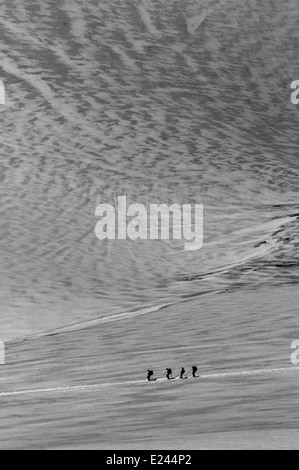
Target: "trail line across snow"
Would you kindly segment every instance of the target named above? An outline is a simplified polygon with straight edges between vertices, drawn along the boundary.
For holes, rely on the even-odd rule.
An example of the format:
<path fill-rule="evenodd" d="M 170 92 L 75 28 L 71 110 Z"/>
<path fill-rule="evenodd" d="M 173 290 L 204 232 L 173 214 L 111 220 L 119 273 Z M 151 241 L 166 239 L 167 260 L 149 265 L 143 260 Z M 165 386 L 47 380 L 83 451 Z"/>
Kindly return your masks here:
<path fill-rule="evenodd" d="M 35 395 L 52 394 L 67 393 L 65 394 L 74 393 L 84 393 L 93 392 L 105 388 L 109 388 L 128 385 L 136 385 L 147 384 L 151 386 L 165 381 L 165 379 L 159 379 L 150 383 L 144 379 L 142 380 L 114 382 L 90 385 L 72 386 L 65 386 L 53 388 L 34 389 L 0 392 L 0 397 L 13 397 Z M 201 375 L 196 379 L 190 379 L 193 380 L 197 380 L 220 379 L 230 377 L 235 377 L 252 376 L 272 374 L 279 374 L 295 372 L 299 372 L 299 367 L 286 367 L 284 368 L 260 369 L 254 370 L 232 371 L 210 374 Z M 173 380 L 180 380 L 178 377 Z"/>

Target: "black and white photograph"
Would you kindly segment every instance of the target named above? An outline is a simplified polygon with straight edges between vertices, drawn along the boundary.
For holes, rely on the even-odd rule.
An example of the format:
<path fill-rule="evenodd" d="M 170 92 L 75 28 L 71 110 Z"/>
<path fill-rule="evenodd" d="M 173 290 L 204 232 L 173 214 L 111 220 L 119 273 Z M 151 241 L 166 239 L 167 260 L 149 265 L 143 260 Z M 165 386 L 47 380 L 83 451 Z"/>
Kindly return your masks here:
<path fill-rule="evenodd" d="M 299 0 L 0 0 L 0 450 L 98 450 L 101 467 L 123 466 L 133 468 L 197 465 L 198 450 L 299 450 Z"/>

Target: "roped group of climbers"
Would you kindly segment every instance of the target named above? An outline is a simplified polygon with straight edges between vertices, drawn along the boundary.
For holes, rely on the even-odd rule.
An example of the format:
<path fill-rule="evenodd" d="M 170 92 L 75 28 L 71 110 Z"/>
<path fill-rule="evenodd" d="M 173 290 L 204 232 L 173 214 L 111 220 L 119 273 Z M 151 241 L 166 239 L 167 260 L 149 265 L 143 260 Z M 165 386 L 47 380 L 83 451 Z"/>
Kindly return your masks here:
<path fill-rule="evenodd" d="M 180 372 L 177 376 L 177 377 L 173 377 L 173 373 L 171 368 L 166 368 L 166 373 L 161 377 L 159 378 L 164 378 L 164 377 L 168 380 L 173 380 L 178 377 L 182 379 L 188 379 L 188 377 L 184 368 L 185 367 L 182 367 Z M 150 381 L 155 381 L 158 379 L 153 377 L 154 373 L 153 370 L 147 370 L 147 380 Z M 198 369 L 197 366 L 192 366 L 191 370 L 192 372 L 192 376 L 193 378 L 197 378 L 199 377 L 196 373 Z"/>

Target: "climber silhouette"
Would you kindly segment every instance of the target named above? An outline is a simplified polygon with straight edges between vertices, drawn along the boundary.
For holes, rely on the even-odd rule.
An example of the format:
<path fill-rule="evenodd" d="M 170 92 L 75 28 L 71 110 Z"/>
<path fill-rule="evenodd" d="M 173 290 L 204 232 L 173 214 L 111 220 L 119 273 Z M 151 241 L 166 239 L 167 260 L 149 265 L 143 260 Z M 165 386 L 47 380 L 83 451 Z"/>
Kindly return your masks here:
<path fill-rule="evenodd" d="M 180 375 L 180 379 L 187 379 L 187 377 L 184 377 L 185 372 L 186 372 L 183 366 L 181 369 Z"/>
<path fill-rule="evenodd" d="M 166 368 L 166 378 L 169 380 L 173 379 L 172 374 L 172 369 L 170 368 Z"/>
<path fill-rule="evenodd" d="M 197 366 L 192 366 L 192 377 L 195 378 L 199 377 L 200 376 L 196 375 L 197 370 L 198 370 Z"/>
<path fill-rule="evenodd" d="M 148 374 L 147 375 L 147 380 L 150 381 L 154 381 L 157 379 L 151 378 L 153 375 L 153 370 L 147 370 Z"/>

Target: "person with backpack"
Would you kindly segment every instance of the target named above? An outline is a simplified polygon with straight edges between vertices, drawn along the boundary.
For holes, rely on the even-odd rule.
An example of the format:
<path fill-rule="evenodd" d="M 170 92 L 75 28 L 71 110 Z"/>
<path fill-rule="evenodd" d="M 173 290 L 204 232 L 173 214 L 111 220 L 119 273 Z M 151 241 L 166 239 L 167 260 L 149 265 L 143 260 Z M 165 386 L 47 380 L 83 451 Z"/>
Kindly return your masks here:
<path fill-rule="evenodd" d="M 152 378 L 153 374 L 153 370 L 147 370 L 148 374 L 147 372 L 147 380 L 150 381 L 154 381 L 157 379 Z"/>
<path fill-rule="evenodd" d="M 186 379 L 189 377 L 184 377 L 185 372 L 186 372 L 183 366 L 181 369 L 180 375 L 180 379 Z"/>

